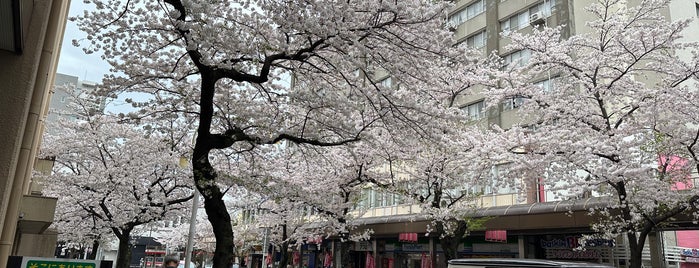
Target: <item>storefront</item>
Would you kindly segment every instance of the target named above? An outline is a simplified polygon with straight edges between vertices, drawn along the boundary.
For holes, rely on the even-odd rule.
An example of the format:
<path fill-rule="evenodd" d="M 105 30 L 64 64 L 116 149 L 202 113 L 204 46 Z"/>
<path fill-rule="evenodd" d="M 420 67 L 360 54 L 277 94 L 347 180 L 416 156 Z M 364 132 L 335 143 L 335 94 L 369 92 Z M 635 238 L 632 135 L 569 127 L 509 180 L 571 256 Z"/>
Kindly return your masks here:
<path fill-rule="evenodd" d="M 615 240 L 599 239 L 591 239 L 586 241 L 585 250 L 581 249 L 578 239 L 583 236 L 579 234 L 553 235 L 520 235 L 508 235 L 504 240 L 493 241 L 481 235 L 474 235 L 464 238 L 457 251 L 458 258 L 531 258 L 559 260 L 570 260 L 612 264 L 625 266 L 625 261 L 614 255 L 615 251 L 625 250 L 624 245 L 616 245 Z M 383 239 L 379 238 L 376 242 L 377 250 L 377 267 L 386 268 L 419 268 L 426 257 L 433 260 L 434 268 L 444 268 L 442 264 L 444 256 L 442 249 L 437 238 L 423 237 L 415 243 L 408 243 L 400 242 L 395 239 Z M 356 248 L 358 253 L 371 252 L 373 242 L 360 242 Z M 356 261 L 360 261 L 365 254 L 356 254 Z M 432 245 L 434 250 L 429 250 Z M 365 268 L 361 265 L 356 267 Z"/>
<path fill-rule="evenodd" d="M 544 259 L 584 261 L 599 263 L 615 263 L 614 251 L 616 244 L 614 240 L 604 239 L 591 239 L 585 240 L 585 245 L 580 244 L 581 235 L 546 235 L 537 237 L 539 244 L 538 248 L 542 253 Z"/>
<path fill-rule="evenodd" d="M 377 267 L 384 268 L 420 268 L 426 262 L 432 263 L 434 268 L 444 268 L 443 264 L 445 256 L 437 238 L 422 236 L 414 242 L 405 242 L 392 238 L 376 239 Z M 514 258 L 518 256 L 518 246 L 516 238 L 501 242 L 493 242 L 487 241 L 481 236 L 474 236 L 464 239 L 457 250 L 460 258 L 482 258 L 487 257 Z M 372 242 L 360 242 L 355 244 L 355 261 L 361 261 L 363 256 L 367 253 L 372 251 L 373 240 Z M 362 264 L 354 267 L 365 268 Z"/>

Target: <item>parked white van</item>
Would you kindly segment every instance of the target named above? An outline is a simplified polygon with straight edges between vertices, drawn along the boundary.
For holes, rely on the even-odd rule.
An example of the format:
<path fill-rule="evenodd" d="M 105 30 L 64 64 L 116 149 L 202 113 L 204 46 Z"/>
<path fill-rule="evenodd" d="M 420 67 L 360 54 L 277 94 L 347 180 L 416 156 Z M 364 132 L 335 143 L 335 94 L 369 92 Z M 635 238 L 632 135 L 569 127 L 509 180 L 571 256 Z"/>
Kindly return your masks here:
<path fill-rule="evenodd" d="M 481 259 L 475 258 L 473 259 L 454 259 L 448 261 L 448 268 L 501 268 L 510 267 L 514 268 L 523 267 L 543 267 L 579 268 L 592 267 L 605 268 L 614 267 L 608 265 L 593 263 L 567 261 L 547 260 L 538 259 L 490 258 Z"/>

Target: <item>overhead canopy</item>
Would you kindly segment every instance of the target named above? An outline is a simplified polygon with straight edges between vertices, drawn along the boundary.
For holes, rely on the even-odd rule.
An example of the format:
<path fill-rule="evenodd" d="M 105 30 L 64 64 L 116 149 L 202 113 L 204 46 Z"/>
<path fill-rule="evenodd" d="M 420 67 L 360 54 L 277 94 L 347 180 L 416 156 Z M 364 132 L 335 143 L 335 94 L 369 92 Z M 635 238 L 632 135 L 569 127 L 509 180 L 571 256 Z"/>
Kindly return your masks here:
<path fill-rule="evenodd" d="M 484 227 L 489 230 L 519 230 L 517 231 L 544 229 L 574 229 L 587 230 L 595 219 L 587 213 L 593 208 L 608 206 L 609 199 L 596 197 L 592 198 L 528 204 L 522 204 L 482 208 L 475 210 L 471 216 L 475 218 L 488 217 L 493 218 L 484 223 Z M 368 228 L 372 229 L 376 235 L 393 234 L 397 232 L 424 232 L 430 220 L 424 214 L 413 215 L 398 215 L 364 218 L 358 220 L 363 229 Z"/>

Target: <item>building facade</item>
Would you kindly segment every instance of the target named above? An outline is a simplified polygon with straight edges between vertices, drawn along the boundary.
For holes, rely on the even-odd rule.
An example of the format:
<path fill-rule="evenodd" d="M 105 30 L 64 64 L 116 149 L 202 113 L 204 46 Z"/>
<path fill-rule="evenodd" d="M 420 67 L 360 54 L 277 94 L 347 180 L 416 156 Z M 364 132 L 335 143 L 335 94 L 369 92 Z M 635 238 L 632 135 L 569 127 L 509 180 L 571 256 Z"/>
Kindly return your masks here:
<path fill-rule="evenodd" d="M 36 160 L 36 154 L 43 129 L 43 117 L 47 110 L 50 88 L 53 82 L 69 6 L 69 0 L 13 0 L 0 3 L 0 67 L 0 138 L 0 217 L 0 268 L 6 267 L 8 255 L 43 256 L 53 256 L 56 236 L 46 231 L 53 220 L 55 199 L 32 195 L 29 189 L 30 179 Z"/>
<path fill-rule="evenodd" d="M 627 267 L 630 255 L 623 237 L 613 240 L 593 240 L 587 242 L 585 251 L 574 250 L 580 246 L 577 238 L 592 232 L 590 226 L 594 219 L 587 212 L 593 207 L 606 205 L 603 199 L 591 196 L 578 200 L 562 200 L 556 192 L 548 189 L 534 179 L 528 183 L 527 192 L 519 192 L 514 189 L 487 190 L 477 201 L 479 208 L 476 217 L 493 218 L 484 224 L 485 231 L 475 231 L 463 239 L 458 251 L 459 257 L 469 258 L 490 257 L 559 259 L 596 262 L 610 264 L 616 267 Z M 585 24 L 593 18 L 585 9 L 594 0 L 459 0 L 446 19 L 447 26 L 454 34 L 457 42 L 482 50 L 483 56 L 496 52 L 503 59 L 505 65 L 526 63 L 531 55 L 528 51 L 513 51 L 505 49 L 510 41 L 501 34 L 508 31 L 531 32 L 534 27 L 543 26 L 554 27 L 563 26 L 563 38 L 591 31 Z M 365 260 L 370 254 L 375 260 L 376 267 L 387 268 L 420 267 L 426 257 L 433 267 L 442 268 L 443 254 L 436 236 L 424 236 L 430 222 L 415 216 L 419 211 L 419 207 L 403 205 L 397 199 L 377 191 L 370 191 L 364 199 L 369 211 L 361 218 L 365 229 L 373 229 L 372 240 L 355 244 L 350 257 L 355 267 L 365 267 Z M 699 230 L 668 230 L 652 234 L 648 239 L 644 254 L 644 263 L 649 267 L 699 267 L 694 263 L 699 261 Z M 472 121 L 498 125 L 506 129 L 522 121 L 516 116 L 517 109 L 524 100 L 516 97 L 501 103 L 489 110 L 485 110 L 484 96 L 479 94 L 459 96 L 457 103 Z M 674 0 L 663 14 L 672 21 L 683 19 L 694 19 L 686 30 L 685 41 L 699 41 L 699 0 Z M 552 87 L 552 74 L 533 82 L 545 88 Z M 328 248 L 338 248 L 338 244 L 331 242 L 318 247 L 316 253 L 320 254 Z M 418 233 L 417 239 L 402 239 L 403 235 Z M 689 224 L 679 228 L 696 228 Z M 630 0 L 629 5 L 641 2 Z M 340 267 L 336 260 L 334 267 Z M 335 256 L 338 261 L 342 256 Z"/>
<path fill-rule="evenodd" d="M 73 109 L 69 107 L 71 96 L 71 94 L 75 94 L 82 95 L 83 92 L 93 92 L 97 90 L 97 82 L 81 80 L 76 76 L 61 73 L 57 73 L 51 93 L 51 97 L 49 105 L 49 111 L 45 122 L 54 122 L 61 116 L 73 119 L 77 118 Z M 95 112 L 102 112 L 105 107 L 106 98 L 95 98 L 96 102 L 90 104 L 95 110 Z M 46 131 L 51 132 L 50 128 Z"/>

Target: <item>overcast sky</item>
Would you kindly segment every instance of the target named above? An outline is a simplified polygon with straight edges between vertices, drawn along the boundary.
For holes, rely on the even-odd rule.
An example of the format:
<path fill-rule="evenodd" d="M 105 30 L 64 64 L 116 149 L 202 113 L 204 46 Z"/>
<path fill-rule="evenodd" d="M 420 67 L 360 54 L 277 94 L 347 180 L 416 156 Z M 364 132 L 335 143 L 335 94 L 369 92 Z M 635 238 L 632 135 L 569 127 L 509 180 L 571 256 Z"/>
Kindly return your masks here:
<path fill-rule="evenodd" d="M 75 22 L 68 21 L 67 24 L 58 65 L 58 72 L 61 73 L 76 76 L 81 80 L 100 82 L 104 74 L 108 72 L 109 68 L 108 64 L 100 58 L 100 55 L 94 54 L 88 55 L 83 52 L 81 48 L 76 47 L 72 45 L 72 40 L 75 39 L 79 40 L 85 38 L 86 34 L 78 29 Z M 85 4 L 84 1 L 77 0 L 71 1 L 70 16 L 82 14 L 85 9 L 94 7 L 91 5 Z"/>
<path fill-rule="evenodd" d="M 103 76 L 109 72 L 109 64 L 100 58 L 101 54 L 85 54 L 81 48 L 72 45 L 72 39 L 80 40 L 85 38 L 86 34 L 78 29 L 76 23 L 69 20 L 67 23 L 58 64 L 57 72 L 59 73 L 76 76 L 81 80 L 96 82 L 101 82 Z M 115 113 L 132 111 L 129 104 L 126 104 L 123 100 L 127 96 L 121 96 L 117 100 L 111 101 L 107 106 L 107 110 Z M 94 6 L 87 4 L 79 0 L 72 0 L 69 15 L 72 16 L 82 14 L 84 10 L 94 8 Z M 135 94 L 129 94 L 131 98 L 140 98 Z"/>

